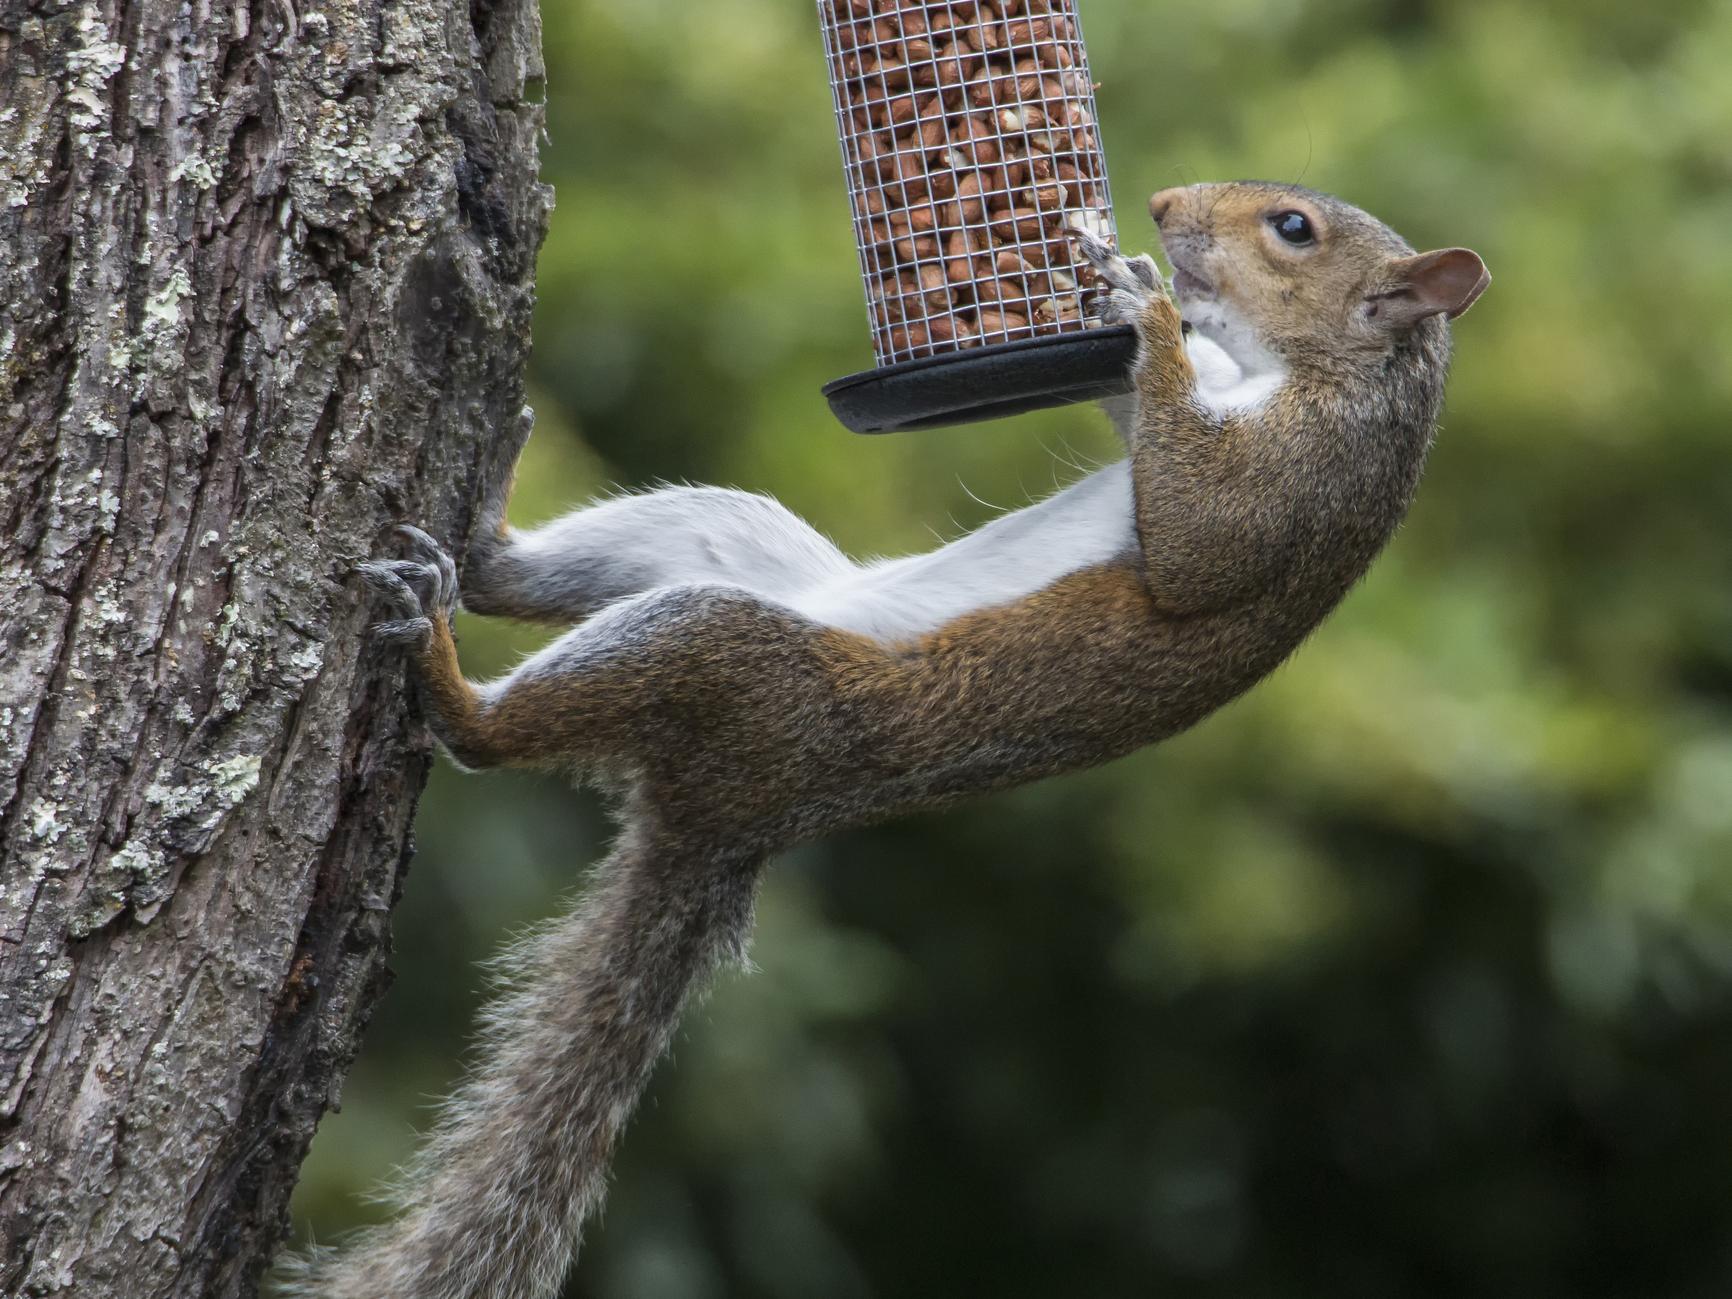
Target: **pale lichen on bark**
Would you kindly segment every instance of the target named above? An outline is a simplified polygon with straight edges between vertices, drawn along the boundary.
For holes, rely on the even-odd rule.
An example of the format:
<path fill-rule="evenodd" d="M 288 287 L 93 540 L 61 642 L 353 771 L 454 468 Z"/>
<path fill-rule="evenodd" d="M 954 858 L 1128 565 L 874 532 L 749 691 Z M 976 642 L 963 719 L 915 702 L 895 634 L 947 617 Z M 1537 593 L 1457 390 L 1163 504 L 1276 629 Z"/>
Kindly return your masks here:
<path fill-rule="evenodd" d="M 0 1 L 0 720 L 0 1294 L 248 1295 L 283 1228 L 287 1195 L 318 1114 L 334 1092 L 383 977 L 384 920 L 398 883 L 425 750 L 401 703 L 396 665 L 363 648 L 364 611 L 346 575 L 409 515 L 461 547 L 480 491 L 506 473 L 519 443 L 533 265 L 549 200 L 535 178 L 540 38 L 533 0 L 442 6 L 418 0 L 214 4 L 209 0 Z"/>

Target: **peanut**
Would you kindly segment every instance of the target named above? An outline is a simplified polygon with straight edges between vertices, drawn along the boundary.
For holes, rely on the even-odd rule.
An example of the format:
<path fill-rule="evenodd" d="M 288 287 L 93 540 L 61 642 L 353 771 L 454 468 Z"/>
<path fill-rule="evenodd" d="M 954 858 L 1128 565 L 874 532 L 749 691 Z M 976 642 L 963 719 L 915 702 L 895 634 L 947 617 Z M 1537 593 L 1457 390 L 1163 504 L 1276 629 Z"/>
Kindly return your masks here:
<path fill-rule="evenodd" d="M 1015 312 L 986 309 L 979 313 L 980 330 L 983 334 L 1027 329 L 1029 324 L 1027 316 Z"/>

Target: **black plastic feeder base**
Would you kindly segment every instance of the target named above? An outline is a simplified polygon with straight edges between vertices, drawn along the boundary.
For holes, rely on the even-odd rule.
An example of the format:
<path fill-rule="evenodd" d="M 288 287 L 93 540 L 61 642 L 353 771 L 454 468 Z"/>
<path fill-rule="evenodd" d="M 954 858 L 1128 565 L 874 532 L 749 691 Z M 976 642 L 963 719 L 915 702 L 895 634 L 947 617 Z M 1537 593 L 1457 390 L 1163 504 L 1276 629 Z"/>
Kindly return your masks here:
<path fill-rule="evenodd" d="M 838 420 L 855 433 L 888 433 L 981 421 L 1117 395 L 1130 391 L 1130 369 L 1138 346 L 1133 329 L 1120 326 L 975 348 L 894 364 L 832 381 L 822 390 Z"/>

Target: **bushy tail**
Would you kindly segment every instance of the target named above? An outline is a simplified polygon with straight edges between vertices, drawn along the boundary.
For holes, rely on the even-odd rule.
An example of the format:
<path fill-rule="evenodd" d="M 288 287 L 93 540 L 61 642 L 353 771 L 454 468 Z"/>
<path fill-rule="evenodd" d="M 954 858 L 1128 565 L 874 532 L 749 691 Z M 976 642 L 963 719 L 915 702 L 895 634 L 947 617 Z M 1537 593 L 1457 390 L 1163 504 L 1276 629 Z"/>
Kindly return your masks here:
<path fill-rule="evenodd" d="M 691 995 L 724 962 L 743 959 L 759 870 L 758 861 L 678 847 L 643 829 L 626 831 L 572 913 L 519 943 L 504 959 L 506 990 L 486 1012 L 476 1069 L 445 1106 L 443 1116 L 395 1194 L 400 1212 L 395 1221 L 359 1234 L 345 1246 L 296 1258 L 285 1267 L 281 1293 L 301 1299 L 538 1299 L 555 1294 L 575 1254 L 582 1224 L 602 1199 L 612 1149 Z"/>

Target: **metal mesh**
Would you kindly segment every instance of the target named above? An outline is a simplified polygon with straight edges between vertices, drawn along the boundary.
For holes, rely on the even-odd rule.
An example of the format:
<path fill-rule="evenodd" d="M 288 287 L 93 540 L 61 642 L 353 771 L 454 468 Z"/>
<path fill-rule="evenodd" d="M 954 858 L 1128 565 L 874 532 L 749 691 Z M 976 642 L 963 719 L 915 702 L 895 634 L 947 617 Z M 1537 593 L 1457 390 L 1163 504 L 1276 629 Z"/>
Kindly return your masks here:
<path fill-rule="evenodd" d="M 1080 331 L 1095 324 L 1084 314 L 1087 270 L 1065 230 L 1080 227 L 1115 243 L 1111 201 L 1075 0 L 818 0 L 877 362 L 881 365 L 970 347 Z"/>

